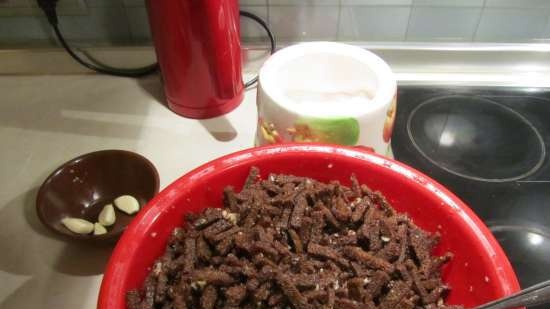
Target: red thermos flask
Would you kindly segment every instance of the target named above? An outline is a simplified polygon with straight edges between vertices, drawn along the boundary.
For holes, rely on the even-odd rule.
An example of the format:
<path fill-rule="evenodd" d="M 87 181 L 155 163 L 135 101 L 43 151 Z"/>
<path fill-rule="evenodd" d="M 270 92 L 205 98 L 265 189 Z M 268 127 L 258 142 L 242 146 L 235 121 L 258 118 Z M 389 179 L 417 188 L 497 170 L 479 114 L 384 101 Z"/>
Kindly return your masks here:
<path fill-rule="evenodd" d="M 226 113 L 237 107 L 242 100 L 244 87 L 241 75 L 241 54 L 238 0 L 147 0 L 147 7 L 154 44 L 162 75 L 168 107 L 177 114 L 187 117 L 200 119 L 215 117 Z"/>

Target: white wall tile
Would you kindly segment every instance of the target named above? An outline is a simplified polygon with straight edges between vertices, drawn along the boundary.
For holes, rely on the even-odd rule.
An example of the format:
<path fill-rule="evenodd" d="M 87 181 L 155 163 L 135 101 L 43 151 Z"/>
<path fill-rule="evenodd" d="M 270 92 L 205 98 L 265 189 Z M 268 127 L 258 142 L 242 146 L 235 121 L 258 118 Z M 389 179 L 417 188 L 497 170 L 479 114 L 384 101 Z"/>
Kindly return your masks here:
<path fill-rule="evenodd" d="M 264 29 L 255 21 L 249 18 L 243 17 L 241 15 L 240 19 L 241 37 L 245 40 L 256 40 L 260 38 L 267 37 Z M 268 23 L 268 11 L 266 6 L 245 6 L 241 5 L 240 9 L 254 14 L 261 18 Z"/>
<path fill-rule="evenodd" d="M 285 6 L 289 5 L 302 6 L 310 6 L 331 5 L 339 5 L 341 1 L 337 0 L 268 0 L 268 4 L 271 6 L 281 6 L 281 5 Z"/>
<path fill-rule="evenodd" d="M 547 10 L 527 9 L 485 8 L 475 37 L 475 41 L 504 42 L 525 42 L 536 38 L 540 38 L 543 34 L 548 21 L 548 14 Z"/>
<path fill-rule="evenodd" d="M 550 21 L 546 26 L 541 36 L 541 39 L 545 41 L 550 41 Z"/>
<path fill-rule="evenodd" d="M 376 6 L 374 5 L 385 6 L 396 6 L 394 5 L 403 6 L 410 5 L 412 4 L 412 0 L 342 0 L 341 3 L 343 6 L 352 5 L 356 6 L 359 5 Z"/>
<path fill-rule="evenodd" d="M 116 7 L 121 6 L 123 5 L 123 1 L 121 0 L 85 0 L 87 7 Z"/>
<path fill-rule="evenodd" d="M 486 0 L 486 7 L 498 7 L 519 8 L 550 8 L 550 0 Z"/>
<path fill-rule="evenodd" d="M 473 38 L 481 13 L 481 8 L 462 8 L 448 7 L 444 8 L 428 7 L 414 7 L 412 11 L 409 25 L 407 33 L 407 41 L 469 41 Z"/>
<path fill-rule="evenodd" d="M 340 22 L 339 34 L 338 39 L 345 41 L 404 41 L 408 23 L 411 7 L 381 7 L 355 6 L 353 7 L 342 7 Z"/>
<path fill-rule="evenodd" d="M 304 6 L 274 6 L 269 8 L 269 21 L 275 35 L 279 40 L 288 41 L 315 40 L 335 40 L 337 36 L 337 32 L 339 9 L 335 6 L 316 6 L 312 7 Z"/>
<path fill-rule="evenodd" d="M 125 6 L 128 7 L 144 7 L 145 5 L 146 0 L 123 0 Z M 152 0 L 154 1 L 156 0 Z"/>
<path fill-rule="evenodd" d="M 151 35 L 148 17 L 146 8 L 142 7 L 127 7 L 126 10 L 128 18 L 130 32 L 134 43 L 145 43 L 151 41 Z"/>
<path fill-rule="evenodd" d="M 460 41 L 516 42 L 550 41 L 550 0 L 239 0 L 241 8 L 252 12 L 269 21 L 274 32 L 280 41 L 334 40 L 359 41 Z M 69 7 L 75 3 L 84 8 L 80 11 L 65 10 L 68 16 L 61 14 L 60 23 L 67 38 L 75 43 L 106 44 L 124 44 L 128 42 L 149 43 L 150 33 L 144 0 L 60 0 L 60 5 Z M 49 27 L 41 16 L 12 16 L 15 14 L 0 14 L 0 41 L 3 46 L 38 41 L 44 42 L 53 41 Z M 241 19 L 241 29 L 243 40 L 258 40 L 265 37 L 263 29 L 252 21 Z M 5 3 L 0 0 L 0 10 L 21 10 L 37 0 L 11 0 Z"/>
<path fill-rule="evenodd" d="M 42 41 L 47 42 L 50 37 L 50 27 L 45 18 L 39 18 L 32 16 L 28 16 L 24 17 L 2 17 L 0 23 L 0 42 L 19 44 L 30 43 L 38 41 Z M 1 48 L 4 43 L 0 43 Z"/>
<path fill-rule="evenodd" d="M 59 23 L 65 37 L 70 40 L 80 41 L 103 42 L 110 44 L 124 44 L 132 42 L 126 13 L 122 7 L 106 7 L 104 8 L 88 8 L 88 16 L 64 16 L 60 19 Z"/>
<path fill-rule="evenodd" d="M 12 0 L 6 1 L 0 0 L 0 9 L 7 8 L 11 8 L 20 7 L 18 8 L 25 7 L 30 7 L 31 5 L 30 0 Z"/>
<path fill-rule="evenodd" d="M 240 0 L 239 3 L 241 7 L 244 6 L 256 5 L 263 6 L 267 6 L 268 4 L 268 0 Z"/>
<path fill-rule="evenodd" d="M 484 0 L 413 0 L 413 5 L 418 6 L 443 7 L 482 7 Z"/>

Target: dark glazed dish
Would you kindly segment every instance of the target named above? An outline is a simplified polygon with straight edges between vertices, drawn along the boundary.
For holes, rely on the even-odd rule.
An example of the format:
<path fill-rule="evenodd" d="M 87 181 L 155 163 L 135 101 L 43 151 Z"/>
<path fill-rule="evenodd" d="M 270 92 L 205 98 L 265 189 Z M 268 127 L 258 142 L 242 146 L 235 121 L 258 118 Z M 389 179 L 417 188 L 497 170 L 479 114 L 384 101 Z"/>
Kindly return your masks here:
<path fill-rule="evenodd" d="M 38 193 L 36 203 L 37 214 L 42 222 L 49 228 L 57 233 L 75 240 L 85 240 L 97 242 L 115 242 L 134 217 L 127 215 L 120 211 L 116 212 L 117 218 L 114 225 L 109 227 L 107 234 L 95 236 L 91 235 L 82 235 L 71 232 L 60 221 L 66 217 L 82 218 L 91 222 L 97 222 L 98 214 L 106 204 L 112 203 L 115 198 L 121 195 L 128 194 L 134 196 L 139 202 L 142 207 L 158 193 L 159 185 L 158 173 L 152 163 L 141 155 L 132 152 L 120 150 L 105 150 L 86 154 L 71 160 L 67 162 L 53 172 L 43 183 Z"/>
<path fill-rule="evenodd" d="M 441 279 L 440 268 L 452 258 L 450 252 L 436 257 L 431 252 L 439 241 L 440 235 L 426 232 L 415 225 L 405 214 L 397 213 L 381 193 L 359 184 L 354 175 L 351 179 L 351 187 L 341 186 L 338 182 L 322 183 L 310 178 L 272 174 L 260 181 L 258 169 L 253 168 L 241 192 L 235 193 L 231 186 L 224 191 L 224 208 L 206 208 L 201 214 L 187 215 L 187 224 L 174 230 L 163 255 L 154 264 L 141 290 L 128 291 L 127 300 L 129 309 L 244 308 L 287 308 L 302 309 L 325 308 L 346 309 L 439 308 L 448 309 L 461 307 L 444 305 L 444 297 L 450 289 Z"/>

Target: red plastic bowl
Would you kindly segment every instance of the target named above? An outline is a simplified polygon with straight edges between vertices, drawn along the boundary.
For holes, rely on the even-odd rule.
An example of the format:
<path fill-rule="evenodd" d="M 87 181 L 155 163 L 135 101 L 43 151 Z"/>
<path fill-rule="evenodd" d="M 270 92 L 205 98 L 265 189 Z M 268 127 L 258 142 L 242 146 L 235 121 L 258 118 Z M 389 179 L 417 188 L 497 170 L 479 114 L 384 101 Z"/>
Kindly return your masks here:
<path fill-rule="evenodd" d="M 285 173 L 311 177 L 322 181 L 337 180 L 349 185 L 349 178 L 352 172 L 356 174 L 359 181 L 383 193 L 397 210 L 408 213 L 417 225 L 431 232 L 439 231 L 442 235 L 440 244 L 436 249 L 435 255 L 449 250 L 455 257 L 443 270 L 443 279 L 453 288 L 447 300 L 451 304 L 460 304 L 470 307 L 519 291 L 519 285 L 513 270 L 503 251 L 485 225 L 464 203 L 438 183 L 411 168 L 392 160 L 361 150 L 343 147 L 322 145 L 291 145 L 287 144 L 249 149 L 219 158 L 192 171 L 180 178 L 157 195 L 137 216 L 120 239 L 108 264 L 101 287 L 98 303 L 98 309 L 125 309 L 125 295 L 127 291 L 141 286 L 150 266 L 164 250 L 167 239 L 174 228 L 182 224 L 184 214 L 199 211 L 206 207 L 217 207 L 221 205 L 223 188 L 229 184 L 240 190 L 251 166 L 259 167 L 264 178 L 269 172 Z"/>

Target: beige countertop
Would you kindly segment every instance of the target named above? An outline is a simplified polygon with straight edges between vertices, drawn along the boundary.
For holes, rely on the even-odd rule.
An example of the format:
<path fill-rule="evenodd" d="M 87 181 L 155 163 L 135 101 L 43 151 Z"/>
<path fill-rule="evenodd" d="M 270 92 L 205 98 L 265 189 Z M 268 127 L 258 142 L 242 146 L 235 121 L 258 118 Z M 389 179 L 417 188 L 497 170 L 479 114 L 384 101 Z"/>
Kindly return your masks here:
<path fill-rule="evenodd" d="M 102 149 L 123 149 L 138 152 L 152 161 L 158 169 L 162 188 L 191 169 L 212 159 L 253 145 L 256 121 L 255 90 L 248 90 L 242 104 L 233 112 L 214 119 L 199 121 L 179 117 L 164 107 L 160 82 L 157 75 L 139 80 L 95 75 L 22 76 L 0 76 L 1 101 L 0 108 L 0 204 L 0 309 L 42 308 L 71 309 L 77 308 L 88 309 L 95 308 L 102 273 L 111 249 L 72 244 L 58 239 L 41 225 L 35 212 L 35 198 L 38 188 L 50 172 L 64 162 L 81 154 Z"/>

